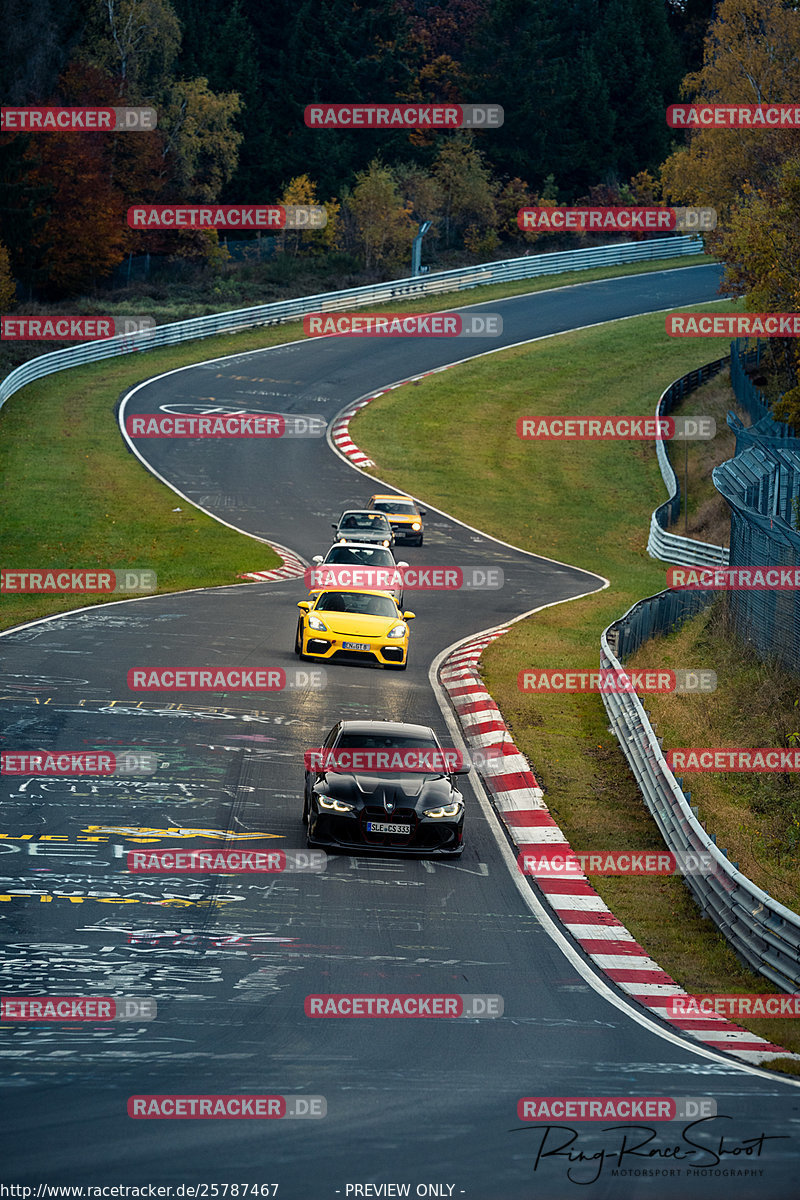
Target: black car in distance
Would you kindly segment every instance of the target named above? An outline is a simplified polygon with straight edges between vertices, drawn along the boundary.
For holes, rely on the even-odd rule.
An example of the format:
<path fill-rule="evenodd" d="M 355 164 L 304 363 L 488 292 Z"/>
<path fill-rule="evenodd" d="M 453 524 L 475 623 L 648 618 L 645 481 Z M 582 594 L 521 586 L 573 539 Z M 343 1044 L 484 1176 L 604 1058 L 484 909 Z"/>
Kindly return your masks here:
<path fill-rule="evenodd" d="M 463 852 L 464 800 L 456 785 L 456 776 L 468 774 L 470 767 L 447 768 L 453 764 L 454 751 L 444 751 L 431 727 L 383 720 L 342 720 L 330 730 L 321 748 L 306 753 L 303 820 L 307 827 L 307 843 L 311 847 L 333 850 L 389 852 L 393 854 L 432 856 L 454 859 Z"/>

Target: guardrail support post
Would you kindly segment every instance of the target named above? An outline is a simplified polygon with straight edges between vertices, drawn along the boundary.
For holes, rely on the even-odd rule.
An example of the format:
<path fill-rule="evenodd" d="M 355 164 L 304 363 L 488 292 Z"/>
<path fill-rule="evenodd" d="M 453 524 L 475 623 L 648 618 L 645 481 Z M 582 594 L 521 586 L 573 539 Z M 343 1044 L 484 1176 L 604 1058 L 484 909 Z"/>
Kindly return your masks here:
<path fill-rule="evenodd" d="M 412 264 L 411 273 L 412 277 L 420 275 L 421 259 L 421 245 L 423 237 L 429 230 L 432 224 L 429 220 L 420 224 L 418 233 L 414 238 L 412 248 Z"/>

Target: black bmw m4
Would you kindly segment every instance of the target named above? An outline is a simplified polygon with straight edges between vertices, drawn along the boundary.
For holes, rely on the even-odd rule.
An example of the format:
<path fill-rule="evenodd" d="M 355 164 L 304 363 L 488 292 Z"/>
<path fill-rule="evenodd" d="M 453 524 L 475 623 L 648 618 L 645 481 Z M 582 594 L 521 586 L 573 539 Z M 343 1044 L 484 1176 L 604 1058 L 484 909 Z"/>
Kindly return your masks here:
<path fill-rule="evenodd" d="M 454 764 L 454 752 L 443 750 L 433 730 L 426 726 L 388 721 L 348 720 L 337 722 L 320 747 L 306 752 L 303 821 L 308 826 L 307 839 L 309 847 L 457 858 L 463 849 L 464 801 L 456 785 L 456 776 L 469 773 L 469 767 Z"/>

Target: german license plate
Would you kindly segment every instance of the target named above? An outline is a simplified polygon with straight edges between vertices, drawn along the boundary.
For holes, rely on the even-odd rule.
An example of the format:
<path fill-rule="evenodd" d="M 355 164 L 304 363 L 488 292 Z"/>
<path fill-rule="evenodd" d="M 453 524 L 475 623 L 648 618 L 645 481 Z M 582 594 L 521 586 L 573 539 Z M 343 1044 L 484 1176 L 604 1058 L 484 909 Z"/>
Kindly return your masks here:
<path fill-rule="evenodd" d="M 348 650 L 365 651 L 369 651 L 369 645 L 364 643 L 348 642 L 343 642 L 343 649 Z"/>
<path fill-rule="evenodd" d="M 384 822 L 371 821 L 367 821 L 367 831 L 373 833 L 380 833 L 402 835 L 410 836 L 411 830 L 411 826 L 406 824 L 400 824 Z"/>

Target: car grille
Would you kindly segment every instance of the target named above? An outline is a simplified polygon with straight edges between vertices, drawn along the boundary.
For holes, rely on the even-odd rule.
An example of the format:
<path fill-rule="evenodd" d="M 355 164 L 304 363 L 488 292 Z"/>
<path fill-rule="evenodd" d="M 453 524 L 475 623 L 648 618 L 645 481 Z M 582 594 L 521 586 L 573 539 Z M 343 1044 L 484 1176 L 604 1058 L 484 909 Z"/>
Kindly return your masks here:
<path fill-rule="evenodd" d="M 370 660 L 375 664 L 375 657 L 371 649 L 366 651 L 359 651 L 336 649 L 331 657 L 338 661 L 347 661 L 364 663 L 365 661 Z"/>
<path fill-rule="evenodd" d="M 374 846 L 407 845 L 415 840 L 417 829 L 418 820 L 416 812 L 412 809 L 406 808 L 396 808 L 388 814 L 383 805 L 371 805 L 365 807 L 360 814 L 361 835 L 365 844 Z M 367 832 L 367 821 L 377 821 L 411 825 L 411 835 L 403 835 Z"/>

